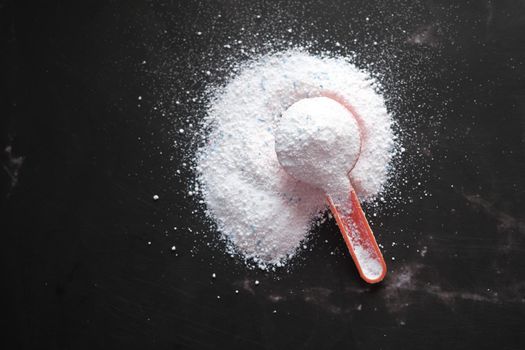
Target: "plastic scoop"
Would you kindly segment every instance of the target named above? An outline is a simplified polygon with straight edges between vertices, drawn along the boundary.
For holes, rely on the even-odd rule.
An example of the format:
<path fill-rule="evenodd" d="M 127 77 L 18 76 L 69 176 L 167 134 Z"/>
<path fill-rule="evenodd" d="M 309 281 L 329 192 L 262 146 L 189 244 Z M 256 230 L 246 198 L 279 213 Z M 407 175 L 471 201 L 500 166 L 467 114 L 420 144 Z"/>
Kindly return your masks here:
<path fill-rule="evenodd" d="M 275 148 L 279 162 L 286 172 L 296 179 L 310 184 L 322 190 L 325 194 L 331 211 L 335 218 L 350 253 L 361 277 L 368 283 L 378 283 L 386 276 L 386 265 L 360 204 L 350 179 L 349 174 L 359 159 L 362 140 L 359 122 L 351 111 L 340 103 L 329 97 L 315 97 L 300 100 L 284 111 L 275 132 Z"/>

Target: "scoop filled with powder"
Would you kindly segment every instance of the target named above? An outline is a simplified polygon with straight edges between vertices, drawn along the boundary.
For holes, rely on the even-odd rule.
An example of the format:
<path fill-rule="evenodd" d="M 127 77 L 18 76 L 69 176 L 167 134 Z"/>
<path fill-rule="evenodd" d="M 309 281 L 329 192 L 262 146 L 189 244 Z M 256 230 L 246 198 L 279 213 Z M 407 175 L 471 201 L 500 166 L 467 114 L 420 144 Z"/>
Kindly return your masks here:
<path fill-rule="evenodd" d="M 283 113 L 275 133 L 275 147 L 278 160 L 288 174 L 323 191 L 349 250 L 362 278 L 369 283 L 376 283 L 382 280 L 386 273 L 386 265 L 352 186 L 349 176 L 352 169 L 359 160 L 361 145 L 361 132 L 356 118 L 348 108 L 328 97 L 314 97 L 300 100 L 292 105 Z"/>

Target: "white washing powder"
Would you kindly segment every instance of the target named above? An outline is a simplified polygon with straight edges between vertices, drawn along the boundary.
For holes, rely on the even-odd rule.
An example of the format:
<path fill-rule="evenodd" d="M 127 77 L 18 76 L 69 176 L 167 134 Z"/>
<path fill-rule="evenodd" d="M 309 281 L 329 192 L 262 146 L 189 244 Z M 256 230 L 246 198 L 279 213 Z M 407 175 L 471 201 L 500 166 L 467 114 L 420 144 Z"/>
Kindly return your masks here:
<path fill-rule="evenodd" d="M 210 130 L 206 138 L 206 143 L 198 152 L 196 159 L 197 180 L 209 215 L 216 223 L 221 234 L 230 244 L 230 248 L 261 268 L 280 266 L 295 253 L 317 215 L 326 209 L 325 197 L 322 191 L 311 185 L 298 181 L 286 173 L 279 163 L 275 150 L 275 129 L 282 113 L 294 103 L 302 99 L 323 96 L 330 97 L 348 107 L 357 118 L 362 130 L 361 156 L 352 171 L 352 183 L 362 201 L 371 200 L 383 189 L 388 177 L 388 166 L 394 152 L 394 136 L 391 119 L 387 111 L 382 97 L 374 87 L 375 82 L 369 75 L 343 58 L 322 57 L 295 50 L 265 56 L 244 65 L 226 85 L 211 92 L 212 97 L 203 127 Z"/>

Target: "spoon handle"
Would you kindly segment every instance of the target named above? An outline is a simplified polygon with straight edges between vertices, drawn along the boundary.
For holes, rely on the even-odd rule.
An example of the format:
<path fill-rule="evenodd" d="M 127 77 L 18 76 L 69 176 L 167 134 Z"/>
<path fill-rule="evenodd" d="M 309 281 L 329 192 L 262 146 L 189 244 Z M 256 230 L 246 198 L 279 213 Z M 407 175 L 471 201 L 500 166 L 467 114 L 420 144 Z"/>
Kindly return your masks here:
<path fill-rule="evenodd" d="M 377 283 L 383 280 L 387 271 L 386 264 L 362 209 L 354 189 L 350 190 L 350 206 L 346 203 L 340 203 L 334 202 L 334 196 L 326 195 L 331 211 L 335 218 L 350 253 L 362 279 L 369 283 Z"/>

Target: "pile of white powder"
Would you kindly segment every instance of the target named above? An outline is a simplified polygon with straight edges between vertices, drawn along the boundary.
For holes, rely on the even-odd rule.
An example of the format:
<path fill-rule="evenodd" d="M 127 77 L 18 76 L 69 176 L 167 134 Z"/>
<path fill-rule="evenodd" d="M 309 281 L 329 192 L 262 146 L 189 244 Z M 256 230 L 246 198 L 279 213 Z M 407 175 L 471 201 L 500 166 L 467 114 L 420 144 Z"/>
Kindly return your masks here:
<path fill-rule="evenodd" d="M 197 178 L 208 215 L 216 222 L 218 229 L 233 251 L 262 268 L 280 266 L 294 254 L 309 231 L 312 223 L 319 213 L 326 210 L 325 196 L 318 188 L 294 179 L 279 164 L 275 150 L 275 129 L 283 112 L 296 102 L 305 98 L 325 96 L 344 102 L 358 118 L 362 134 L 361 154 L 351 173 L 353 185 L 362 201 L 371 200 L 381 192 L 388 178 L 388 167 L 394 152 L 394 137 L 391 118 L 387 112 L 382 96 L 374 88 L 374 82 L 367 73 L 360 70 L 345 59 L 314 56 L 300 51 L 293 50 L 265 56 L 244 65 L 226 85 L 211 92 L 212 97 L 203 127 L 210 130 L 206 138 L 206 143 L 197 153 Z"/>

